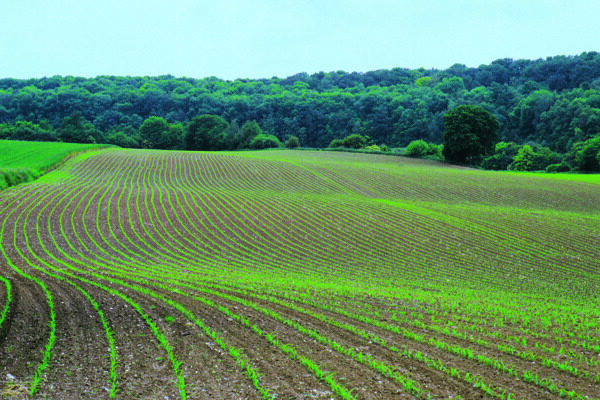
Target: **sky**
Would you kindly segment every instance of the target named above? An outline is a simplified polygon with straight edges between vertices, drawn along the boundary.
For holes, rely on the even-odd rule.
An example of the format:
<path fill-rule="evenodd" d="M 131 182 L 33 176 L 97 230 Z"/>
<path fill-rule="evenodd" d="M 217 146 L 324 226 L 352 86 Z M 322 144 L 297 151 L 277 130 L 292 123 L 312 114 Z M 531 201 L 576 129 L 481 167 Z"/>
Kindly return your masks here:
<path fill-rule="evenodd" d="M 0 78 L 36 78 L 63 75 L 90 77 L 101 75 L 151 76 L 168 74 L 178 77 L 202 78 L 212 76 L 224 79 L 285 77 L 301 72 L 337 71 L 360 72 L 398 67 L 409 68 L 443 69 L 457 63 L 475 67 L 501 58 L 534 59 L 558 55 L 576 55 L 586 51 L 600 51 L 600 0 L 590 0 L 258 0 L 0 0 Z"/>

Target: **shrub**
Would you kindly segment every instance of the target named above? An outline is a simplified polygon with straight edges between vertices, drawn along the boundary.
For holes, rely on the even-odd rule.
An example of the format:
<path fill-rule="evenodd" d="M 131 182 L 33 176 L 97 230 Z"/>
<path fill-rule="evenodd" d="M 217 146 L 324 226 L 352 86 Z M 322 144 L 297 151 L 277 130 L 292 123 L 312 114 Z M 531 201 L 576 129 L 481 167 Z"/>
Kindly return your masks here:
<path fill-rule="evenodd" d="M 109 134 L 106 138 L 105 142 L 108 144 L 113 144 L 120 147 L 127 148 L 139 148 L 139 141 L 135 137 L 129 136 L 123 132 L 119 131 L 114 131 Z"/>
<path fill-rule="evenodd" d="M 274 148 L 281 147 L 281 144 L 278 138 L 273 135 L 259 134 L 252 139 L 250 143 L 249 147 L 253 149 L 257 149 Z"/>
<path fill-rule="evenodd" d="M 331 148 L 339 148 L 344 146 L 344 141 L 341 139 L 333 139 L 330 143 L 328 147 Z"/>
<path fill-rule="evenodd" d="M 442 150 L 442 146 L 431 143 L 428 143 L 423 140 L 414 140 L 407 146 L 405 150 L 403 155 L 411 157 L 432 159 L 433 160 L 443 160 Z"/>
<path fill-rule="evenodd" d="M 482 163 L 482 167 L 486 169 L 497 170 L 507 170 L 513 161 L 513 159 L 517 154 L 522 146 L 517 145 L 513 142 L 500 142 L 495 145 L 495 152 L 490 156 L 485 158 Z"/>
<path fill-rule="evenodd" d="M 521 147 L 513 158 L 513 162 L 509 165 L 508 169 L 512 169 L 518 171 L 544 171 L 550 164 L 558 164 L 561 160 L 559 155 L 548 148 L 533 144 L 535 145 L 525 145 Z"/>
<path fill-rule="evenodd" d="M 374 144 L 375 145 L 372 145 L 365 147 L 365 150 L 370 151 L 375 151 L 379 152 L 381 151 L 380 147 Z"/>
<path fill-rule="evenodd" d="M 354 149 L 357 149 L 364 148 L 369 140 L 370 139 L 366 136 L 361 135 L 357 134 L 352 134 L 348 136 L 346 136 L 343 140 L 343 147 Z"/>
<path fill-rule="evenodd" d="M 576 154 L 575 160 L 578 166 L 579 170 L 584 171 L 600 171 L 600 161 L 598 158 L 598 154 L 600 151 L 600 135 L 599 135 L 584 142 L 582 147 Z"/>
<path fill-rule="evenodd" d="M 429 149 L 428 143 L 423 140 L 415 140 L 410 142 L 404 151 L 404 155 L 411 157 L 422 157 L 426 155 Z"/>
<path fill-rule="evenodd" d="M 299 140 L 297 136 L 291 136 L 286 140 L 285 145 L 285 147 L 290 149 L 299 147 Z"/>
<path fill-rule="evenodd" d="M 564 162 L 559 163 L 551 164 L 547 166 L 545 171 L 548 173 L 567 172 L 571 170 L 572 168 L 569 164 L 563 161 Z"/>

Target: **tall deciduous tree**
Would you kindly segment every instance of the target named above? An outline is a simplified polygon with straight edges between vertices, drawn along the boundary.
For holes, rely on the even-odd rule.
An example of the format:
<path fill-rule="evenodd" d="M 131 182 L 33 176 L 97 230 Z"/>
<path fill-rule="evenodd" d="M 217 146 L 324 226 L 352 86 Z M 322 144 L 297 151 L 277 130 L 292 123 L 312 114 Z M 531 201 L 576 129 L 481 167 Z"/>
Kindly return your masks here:
<path fill-rule="evenodd" d="M 498 139 L 499 124 L 495 116 L 478 106 L 466 105 L 461 105 L 443 115 L 444 130 L 443 134 L 444 144 L 443 153 L 446 160 L 459 163 L 475 164 L 479 162 L 483 156 L 490 154 L 494 151 L 494 147 Z"/>
<path fill-rule="evenodd" d="M 190 150 L 219 150 L 224 148 L 228 127 L 228 123 L 222 118 L 216 115 L 199 115 L 201 116 L 194 117 L 187 126 L 185 136 L 185 147 Z"/>
<path fill-rule="evenodd" d="M 262 129 L 261 129 L 256 121 L 252 120 L 253 121 L 248 121 L 244 123 L 241 129 L 241 139 L 240 148 L 249 148 L 250 144 L 254 138 L 263 133 Z"/>
<path fill-rule="evenodd" d="M 153 149 L 176 149 L 180 147 L 183 139 L 183 126 L 179 124 L 170 125 L 167 121 L 160 117 L 155 116 L 151 116 L 143 122 L 139 129 L 139 134 L 142 141 L 142 147 Z"/>
<path fill-rule="evenodd" d="M 64 118 L 59 131 L 60 133 L 60 138 L 63 142 L 80 143 L 95 143 L 100 137 L 100 133 L 78 110 L 70 116 Z"/>

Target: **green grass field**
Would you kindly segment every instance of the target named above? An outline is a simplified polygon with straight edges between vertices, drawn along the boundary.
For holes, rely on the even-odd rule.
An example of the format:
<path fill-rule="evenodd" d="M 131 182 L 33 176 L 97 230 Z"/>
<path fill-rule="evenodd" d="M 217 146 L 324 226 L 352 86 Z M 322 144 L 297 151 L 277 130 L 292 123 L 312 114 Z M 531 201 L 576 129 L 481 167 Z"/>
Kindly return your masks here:
<path fill-rule="evenodd" d="M 104 145 L 45 142 L 12 141 L 10 140 L 0 140 L 0 190 L 10 186 L 30 181 L 38 177 L 51 168 L 55 166 L 71 154 L 109 146 Z"/>
<path fill-rule="evenodd" d="M 205 153 L 109 149 L 80 154 L 36 181 L 0 192 L 0 391 L 24 392 L 40 398 L 185 398 L 260 399 L 335 398 L 394 399 L 401 398 L 600 399 L 600 187 L 597 176 L 500 173 L 460 168 L 423 160 L 355 153 L 294 151 L 230 152 Z"/>

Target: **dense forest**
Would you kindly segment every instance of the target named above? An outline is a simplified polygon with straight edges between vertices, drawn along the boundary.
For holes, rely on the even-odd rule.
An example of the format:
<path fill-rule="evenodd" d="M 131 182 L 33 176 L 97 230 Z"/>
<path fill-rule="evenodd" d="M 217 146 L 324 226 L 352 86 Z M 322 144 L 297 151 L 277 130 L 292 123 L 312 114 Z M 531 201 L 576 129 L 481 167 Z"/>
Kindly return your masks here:
<path fill-rule="evenodd" d="M 191 143 L 189 125 L 200 116 L 217 116 L 228 125 L 222 129 L 248 145 L 250 140 L 240 138 L 243 126 L 250 121 L 256 121 L 253 132 L 271 140 L 285 141 L 294 135 L 303 147 L 326 147 L 334 140 L 356 134 L 367 136 L 370 144 L 386 145 L 392 148 L 405 147 L 417 139 L 441 145 L 443 136 L 443 116 L 447 111 L 464 104 L 480 106 L 494 115 L 499 122 L 500 150 L 512 158 L 519 152 L 543 152 L 552 163 L 575 162 L 576 155 L 600 133 L 600 53 L 588 52 L 577 56 L 559 56 L 535 60 L 502 59 L 473 69 L 457 63 L 446 70 L 398 68 L 361 73 L 334 72 L 309 74 L 301 73 L 287 78 L 223 80 L 213 77 L 203 79 L 177 78 L 172 76 L 142 77 L 99 76 L 95 78 L 65 77 L 57 76 L 39 79 L 0 79 L 0 138 L 50 141 L 111 143 L 127 147 L 161 147 L 141 137 L 142 126 L 152 117 L 152 121 L 179 138 L 166 147 L 184 148 Z M 488 168 L 504 169 L 510 164 L 488 160 Z M 236 147 L 222 144 L 214 149 Z"/>

